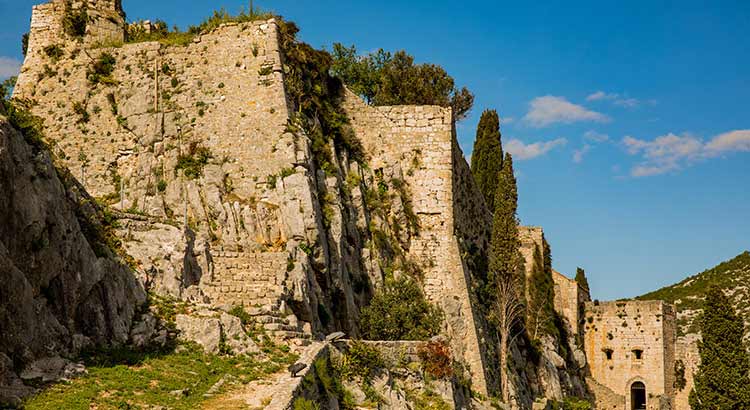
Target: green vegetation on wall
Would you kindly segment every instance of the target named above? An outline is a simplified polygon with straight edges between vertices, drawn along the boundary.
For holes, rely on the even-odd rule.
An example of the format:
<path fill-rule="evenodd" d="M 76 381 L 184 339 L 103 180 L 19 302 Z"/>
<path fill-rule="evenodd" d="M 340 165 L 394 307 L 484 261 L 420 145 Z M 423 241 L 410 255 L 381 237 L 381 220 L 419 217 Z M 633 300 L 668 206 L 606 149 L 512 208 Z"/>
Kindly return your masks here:
<path fill-rule="evenodd" d="M 86 29 L 88 22 L 88 15 L 85 3 L 81 8 L 75 10 L 72 6 L 72 1 L 68 0 L 66 3 L 65 13 L 63 16 L 63 29 L 65 33 L 74 38 L 81 39 L 86 33 Z"/>
<path fill-rule="evenodd" d="M 317 166 L 330 174 L 335 171 L 332 159 L 332 145 L 349 153 L 349 158 L 360 163 L 365 163 L 365 154 L 360 142 L 356 137 L 348 119 L 339 105 L 342 95 L 343 85 L 339 79 L 331 76 L 333 61 L 331 55 L 324 51 L 315 49 L 306 43 L 297 40 L 298 27 L 292 22 L 280 21 L 281 50 L 284 56 L 284 80 L 286 89 L 296 109 L 296 123 L 302 126 L 311 140 L 311 148 Z"/>
<path fill-rule="evenodd" d="M 387 277 L 382 288 L 377 290 L 369 306 L 361 310 L 361 329 L 365 338 L 372 340 L 426 340 L 439 333 L 443 319 L 443 314 L 437 307 L 429 303 L 425 297 L 420 285 L 413 279 L 404 275 L 397 278 Z"/>
<path fill-rule="evenodd" d="M 360 56 L 354 46 L 346 47 L 337 42 L 333 46 L 333 59 L 332 72 L 344 81 L 351 90 L 373 105 L 435 105 L 452 108 L 455 120 L 464 119 L 473 105 L 474 97 L 466 87 L 458 89 L 453 78 L 440 66 L 433 64 L 414 64 L 414 57 L 402 50 L 392 53 L 382 50 Z"/>

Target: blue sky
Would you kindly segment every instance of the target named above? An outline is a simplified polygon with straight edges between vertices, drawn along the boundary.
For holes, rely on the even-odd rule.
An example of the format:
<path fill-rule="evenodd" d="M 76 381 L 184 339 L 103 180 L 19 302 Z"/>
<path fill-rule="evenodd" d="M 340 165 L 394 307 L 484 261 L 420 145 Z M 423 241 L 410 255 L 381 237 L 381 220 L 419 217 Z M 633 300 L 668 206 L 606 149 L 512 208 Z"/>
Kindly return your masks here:
<path fill-rule="evenodd" d="M 286 16 L 300 24 L 302 39 L 316 46 L 329 46 L 334 42 L 356 45 L 361 51 L 406 49 L 420 61 L 441 64 L 463 85 L 468 86 L 477 96 L 472 116 L 458 125 L 459 139 L 465 153 L 470 156 L 476 123 L 484 108 L 496 108 L 505 120 L 502 129 L 504 146 L 515 154 L 520 188 L 520 217 L 523 224 L 542 225 L 551 244 L 555 268 L 572 276 L 577 265 L 586 268 L 595 298 L 608 299 L 633 296 L 670 284 L 736 255 L 750 246 L 750 3 L 739 1 L 706 2 L 608 1 L 555 2 L 456 1 L 330 1 L 256 0 L 256 4 Z M 219 6 L 234 12 L 248 2 L 235 0 L 161 1 L 123 0 L 129 19 L 160 18 L 183 27 L 196 22 Z M 32 5 L 40 2 L 28 0 L 0 0 L 0 77 L 12 75 L 20 59 L 20 35 L 27 30 Z"/>

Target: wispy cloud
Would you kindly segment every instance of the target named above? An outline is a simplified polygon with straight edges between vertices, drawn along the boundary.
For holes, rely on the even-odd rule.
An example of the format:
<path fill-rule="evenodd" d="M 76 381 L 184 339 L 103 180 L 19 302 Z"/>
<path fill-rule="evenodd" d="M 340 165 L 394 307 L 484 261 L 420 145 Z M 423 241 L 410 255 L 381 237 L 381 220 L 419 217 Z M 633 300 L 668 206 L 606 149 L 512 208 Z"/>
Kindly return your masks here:
<path fill-rule="evenodd" d="M 597 132 L 597 131 L 590 130 L 585 132 L 583 136 L 584 144 L 573 152 L 573 161 L 576 163 L 582 163 L 586 155 L 595 148 L 596 145 L 602 143 L 609 141 L 610 139 L 609 135 Z"/>
<path fill-rule="evenodd" d="M 513 117 L 501 117 L 499 120 L 501 125 L 502 124 L 509 124 L 513 122 L 514 122 L 515 118 Z"/>
<path fill-rule="evenodd" d="M 563 138 L 558 138 L 550 141 L 527 144 L 517 139 L 510 139 L 504 146 L 505 150 L 511 154 L 516 160 L 525 160 L 532 159 L 545 154 L 555 148 L 567 144 L 567 139 Z"/>
<path fill-rule="evenodd" d="M 590 130 L 584 133 L 584 139 L 594 142 L 600 143 L 601 142 L 605 142 L 609 140 L 610 139 L 609 135 L 600 133 L 592 130 Z"/>
<path fill-rule="evenodd" d="M 716 157 L 733 152 L 750 152 L 750 130 L 735 130 L 712 137 L 708 142 L 689 134 L 677 135 L 670 133 L 656 138 L 650 141 L 643 140 L 627 136 L 621 141 L 631 155 L 641 155 L 642 160 L 631 169 L 631 177 L 642 177 L 658 175 L 679 170 L 698 161 Z"/>
<path fill-rule="evenodd" d="M 582 121 L 590 121 L 605 122 L 609 121 L 609 117 L 598 112 L 592 111 L 580 105 L 572 103 L 562 97 L 548 95 L 548 96 L 537 97 L 530 102 L 530 110 L 523 119 L 535 127 L 543 127 L 555 123 L 570 123 Z"/>
<path fill-rule="evenodd" d="M 633 108 L 638 107 L 641 103 L 641 101 L 635 98 L 631 98 L 617 93 L 607 93 L 603 91 L 597 91 L 586 97 L 586 101 L 611 101 L 615 105 L 627 108 Z"/>
<path fill-rule="evenodd" d="M 590 151 L 592 147 L 588 144 L 584 144 L 581 148 L 574 151 L 573 157 L 573 161 L 576 163 L 581 163 L 583 160 L 585 155 Z"/>
<path fill-rule="evenodd" d="M 14 58 L 0 56 L 0 79 L 3 79 L 17 75 L 19 73 L 22 62 Z"/>

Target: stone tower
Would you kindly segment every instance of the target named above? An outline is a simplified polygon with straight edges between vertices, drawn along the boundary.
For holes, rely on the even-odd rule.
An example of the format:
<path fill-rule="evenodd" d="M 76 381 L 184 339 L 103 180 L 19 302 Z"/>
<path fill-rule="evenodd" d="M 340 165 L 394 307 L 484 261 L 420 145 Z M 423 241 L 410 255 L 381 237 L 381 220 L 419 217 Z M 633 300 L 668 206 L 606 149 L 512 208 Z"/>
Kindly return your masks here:
<path fill-rule="evenodd" d="M 674 307 L 661 301 L 617 301 L 613 302 L 590 302 L 585 304 L 584 344 L 591 375 L 589 384 L 596 399 L 597 408 L 603 410 L 617 409 L 636 410 L 640 409 L 657 410 L 671 407 L 674 397 L 674 377 L 676 337 L 676 317 Z"/>

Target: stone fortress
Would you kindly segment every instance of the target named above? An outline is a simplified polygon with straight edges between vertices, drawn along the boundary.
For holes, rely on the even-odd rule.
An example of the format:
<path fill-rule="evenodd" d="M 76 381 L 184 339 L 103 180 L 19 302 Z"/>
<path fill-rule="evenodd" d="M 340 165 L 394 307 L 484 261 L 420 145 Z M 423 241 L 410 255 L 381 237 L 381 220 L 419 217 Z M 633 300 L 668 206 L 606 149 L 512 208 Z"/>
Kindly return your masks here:
<path fill-rule="evenodd" d="M 310 139 L 295 123 L 295 106 L 286 89 L 279 25 L 275 20 L 225 25 L 200 35 L 184 46 L 146 42 L 123 45 L 125 22 L 120 0 L 65 1 L 55 0 L 34 7 L 27 55 L 13 95 L 34 101 L 34 112 L 43 118 L 51 148 L 91 194 L 118 212 L 120 240 L 137 263 L 139 277 L 155 292 L 213 306 L 244 306 L 272 335 L 301 346 L 335 329 L 357 336 L 359 310 L 383 280 L 386 267 L 379 263 L 382 252 L 372 245 L 381 233 L 423 274 L 425 295 L 443 309 L 446 319 L 444 332 L 457 359 L 466 366 L 474 389 L 485 396 L 495 391 L 498 383 L 491 337 L 474 297 L 474 254 L 488 245 L 491 220 L 456 139 L 451 109 L 431 106 L 371 107 L 346 90 L 341 104 L 369 158 L 366 167 L 349 160 L 346 152 L 333 151 L 335 173 L 325 172 L 315 166 Z M 555 399 L 581 390 L 583 376 L 600 409 L 687 409 L 686 389 L 678 391 L 674 388 L 675 361 L 695 350 L 677 346 L 674 308 L 659 302 L 591 302 L 589 292 L 554 270 L 555 308 L 568 324 L 570 340 L 557 342 L 574 352 L 576 366 L 547 348 L 538 371 L 519 366 L 531 382 L 516 379 L 515 395 L 527 408 L 535 395 Z M 90 19 L 80 42 L 65 39 L 63 17 L 67 12 L 85 7 Z M 542 228 L 522 228 L 520 236 L 528 273 L 532 265 L 534 248 L 545 246 Z M 105 52 L 116 60 L 112 81 L 98 84 L 90 80 L 91 65 Z M 367 203 L 370 191 L 383 187 L 393 193 L 386 215 L 377 215 Z M 198 174 L 189 174 L 180 161 L 204 152 L 210 157 Z M 64 57 L 52 58 L 50 47 L 62 49 Z"/>
<path fill-rule="evenodd" d="M 588 290 L 581 288 L 577 282 L 553 270 L 553 278 L 555 285 L 555 310 L 566 319 L 576 337 L 582 341 L 587 365 L 587 385 L 594 399 L 598 410 L 635 410 L 640 409 L 657 410 L 666 409 L 689 410 L 688 397 L 692 384 L 692 374 L 696 369 L 698 357 L 695 341 L 677 338 L 676 314 L 674 306 L 660 301 L 616 301 L 608 302 L 592 301 Z M 528 274 L 533 261 L 534 247 L 544 247 L 544 233 L 541 227 L 522 227 L 520 234 L 522 254 L 525 260 Z M 684 373 L 685 383 L 680 387 L 676 379 L 678 366 L 688 366 Z"/>

